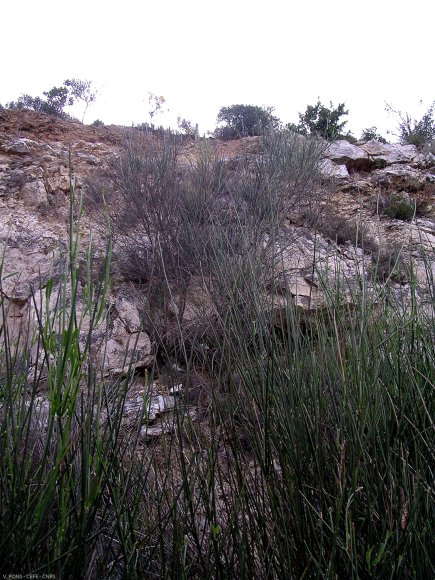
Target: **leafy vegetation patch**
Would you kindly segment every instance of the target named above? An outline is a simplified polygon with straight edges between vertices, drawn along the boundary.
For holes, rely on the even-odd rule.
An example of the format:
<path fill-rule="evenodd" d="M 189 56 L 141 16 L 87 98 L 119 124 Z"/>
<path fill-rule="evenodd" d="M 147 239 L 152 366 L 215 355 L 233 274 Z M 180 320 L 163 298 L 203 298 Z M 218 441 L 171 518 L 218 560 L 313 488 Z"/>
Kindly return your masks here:
<path fill-rule="evenodd" d="M 409 221 L 415 216 L 415 205 L 409 197 L 399 193 L 400 194 L 394 194 L 384 198 L 382 205 L 382 213 L 388 217 L 404 221 Z"/>

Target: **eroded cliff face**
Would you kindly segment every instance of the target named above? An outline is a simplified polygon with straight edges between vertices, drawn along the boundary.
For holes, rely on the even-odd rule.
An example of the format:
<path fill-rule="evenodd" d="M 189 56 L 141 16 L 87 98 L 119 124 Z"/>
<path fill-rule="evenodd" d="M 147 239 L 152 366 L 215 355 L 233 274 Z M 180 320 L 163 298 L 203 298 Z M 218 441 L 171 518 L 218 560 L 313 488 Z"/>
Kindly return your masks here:
<path fill-rule="evenodd" d="M 11 338 L 28 343 L 38 317 L 38 309 L 44 309 L 44 290 L 49 279 L 54 282 L 53 301 L 59 287 L 68 244 L 71 182 L 78 194 L 86 192 L 88 178 L 108 172 L 112 161 L 120 155 L 130 130 L 119 127 L 92 127 L 27 111 L 4 111 L 0 112 L 0 246 L 4 252 L 1 291 Z M 364 224 L 365 230 L 381 249 L 402 243 L 414 262 L 421 301 L 428 301 L 427 276 L 428 260 L 434 273 L 435 228 L 434 224 L 435 158 L 432 153 L 421 153 L 413 146 L 388 145 L 371 141 L 358 145 L 339 140 L 326 148 L 321 166 L 324 175 L 323 196 L 316 201 L 342 220 Z M 291 299 L 302 309 L 311 310 L 323 305 L 324 299 L 319 272 L 340 272 L 348 281 L 357 278 L 370 253 L 349 243 L 336 244 L 325 228 L 313 229 L 309 223 L 302 223 L 289 214 L 288 221 L 292 231 L 291 244 L 283 231 L 276 274 L 285 282 L 274 302 L 277 309 Z M 106 373 L 123 373 L 125 348 L 136 347 L 136 367 L 143 368 L 153 364 L 153 345 L 141 322 L 144 300 L 140 290 L 118 275 L 114 280 L 107 301 L 108 320 L 100 336 L 95 337 L 94 351 L 101 359 Z M 169 307 L 171 317 L 181 317 L 182 323 L 192 328 L 196 321 L 212 314 L 212 305 L 207 303 L 207 290 L 202 287 L 200 278 L 193 278 L 183 299 L 185 303 L 180 311 L 176 286 Z M 396 194 L 425 201 L 424 214 L 407 222 L 378 215 L 380 197 Z M 224 143 L 209 141 L 229 166 L 236 171 L 238 160 L 245 155 L 261 156 L 261 146 L 257 137 Z M 103 259 L 106 251 L 107 234 L 86 211 L 81 223 L 81 246 L 84 252 L 92 237 L 95 257 Z M 199 142 L 188 141 L 185 146 L 182 162 L 186 168 L 199 151 Z M 407 293 L 407 279 L 395 281 L 397 293 Z M 83 323 L 83 341 L 88 322 Z"/>
<path fill-rule="evenodd" d="M 30 342 L 40 313 L 45 309 L 45 287 L 49 278 L 55 283 L 49 308 L 54 308 L 65 267 L 69 237 L 68 220 L 72 183 L 78 196 L 83 190 L 85 181 L 96 169 L 107 167 L 108 161 L 118 154 L 123 138 L 123 129 L 87 127 L 77 122 L 64 121 L 28 111 L 19 112 L 1 111 L 0 116 L 0 242 L 4 253 L 1 292 L 8 318 L 8 325 L 12 338 Z M 123 284 L 112 290 L 107 307 L 110 311 L 110 329 L 108 341 L 104 340 L 104 362 L 107 372 L 122 372 L 125 348 L 129 345 L 137 347 L 137 367 L 148 365 L 152 359 L 150 338 L 132 321 L 140 317 L 133 303 L 125 304 Z M 103 256 L 106 250 L 104 236 L 99 235 L 91 219 L 85 215 L 82 222 L 81 245 L 84 253 L 92 235 L 95 257 Z M 94 351 L 101 358 L 106 327 L 94 339 Z M 85 339 L 89 320 L 83 320 L 81 338 Z"/>

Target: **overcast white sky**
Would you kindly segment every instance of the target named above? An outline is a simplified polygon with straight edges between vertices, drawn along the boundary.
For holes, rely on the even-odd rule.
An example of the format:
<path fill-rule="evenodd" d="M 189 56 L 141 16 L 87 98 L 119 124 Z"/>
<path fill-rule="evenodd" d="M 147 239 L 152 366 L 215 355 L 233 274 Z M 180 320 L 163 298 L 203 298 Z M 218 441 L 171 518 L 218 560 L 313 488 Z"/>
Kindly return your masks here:
<path fill-rule="evenodd" d="M 72 77 L 91 80 L 102 93 L 87 113 L 87 123 L 99 118 L 106 123 L 132 124 L 148 121 L 148 92 L 164 95 L 171 112 L 161 121 L 176 124 L 177 114 L 199 123 L 201 132 L 215 128 L 219 107 L 240 103 L 271 106 L 284 122 L 297 122 L 299 113 L 319 98 L 324 104 L 345 102 L 349 112 L 347 127 L 358 137 L 362 129 L 374 125 L 383 133 L 395 123 L 384 111 L 385 101 L 418 117 L 435 99 L 434 36 L 435 2 L 431 0 L 328 0 L 125 0 L 118 2 L 111 0 L 3 0 L 0 12 L 0 46 L 2 57 L 0 73 L 0 104 L 26 93 L 36 96 Z M 424 107 L 417 106 L 422 98 Z"/>

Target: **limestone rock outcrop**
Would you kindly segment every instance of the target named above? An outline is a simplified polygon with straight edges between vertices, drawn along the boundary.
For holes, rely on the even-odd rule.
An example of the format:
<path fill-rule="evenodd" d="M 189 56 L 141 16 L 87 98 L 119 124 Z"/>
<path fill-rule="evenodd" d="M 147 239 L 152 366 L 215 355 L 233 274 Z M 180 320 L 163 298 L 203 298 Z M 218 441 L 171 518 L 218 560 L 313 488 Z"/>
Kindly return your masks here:
<path fill-rule="evenodd" d="M 344 140 L 338 140 L 331 143 L 325 153 L 325 157 L 338 165 L 345 165 L 348 170 L 365 170 L 370 168 L 374 164 L 365 150 Z"/>
<path fill-rule="evenodd" d="M 385 166 L 400 163 L 409 164 L 418 159 L 418 151 L 415 145 L 384 144 L 375 140 L 371 140 L 361 144 L 359 148 L 361 149 L 374 160 L 376 166 L 384 165 Z"/>
<path fill-rule="evenodd" d="M 87 178 L 108 169 L 111 161 L 119 155 L 127 129 L 111 127 L 87 127 L 77 122 L 65 121 L 26 111 L 0 111 L 0 250 L 4 255 L 0 289 L 11 337 L 25 343 L 37 318 L 36 309 L 44 310 L 37 297 L 43 296 L 48 279 L 52 280 L 54 297 L 61 287 L 68 241 L 69 192 L 72 183 L 78 192 L 85 191 Z M 419 274 L 424 280 L 423 263 L 418 254 L 423 248 L 426 255 L 432 255 L 435 247 L 434 213 L 435 193 L 435 158 L 432 153 L 421 153 L 412 145 L 383 144 L 373 140 L 355 145 L 340 140 L 328 146 L 320 167 L 324 177 L 327 203 L 334 204 L 335 212 L 355 224 L 362 223 L 366 231 L 380 246 L 391 242 L 407 244 Z M 361 274 L 361 264 L 368 259 L 363 250 L 345 243 L 338 246 L 333 236 L 292 224 L 292 239 L 279 240 L 269 260 L 276 259 L 275 278 L 270 282 L 274 293 L 264 298 L 280 310 L 289 300 L 306 312 L 322 307 L 325 301 L 322 288 L 322 276 L 331 277 L 337 272 L 349 281 L 356 281 Z M 135 352 L 134 367 L 140 370 L 151 366 L 155 359 L 154 344 L 144 325 L 144 301 L 125 279 L 116 279 L 108 295 L 104 323 L 96 330 L 92 349 L 101 364 L 103 375 L 126 373 L 125 351 Z M 183 298 L 176 287 L 168 304 L 168 316 L 193 332 L 205 321 L 210 322 L 215 314 L 213 302 L 201 280 L 193 278 Z M 423 194 L 429 210 L 427 215 L 407 223 L 376 215 L 377 197 L 392 192 L 403 192 L 411 199 Z M 256 137 L 220 144 L 223 155 L 229 165 L 236 167 L 243 155 L 261 155 L 261 145 Z M 104 257 L 105 241 L 91 217 L 85 215 L 82 222 L 82 259 L 92 238 L 96 257 Z M 195 144 L 187 144 L 184 159 L 186 168 L 195 154 Z M 85 313 L 81 326 L 81 340 L 85 340 L 90 314 Z M 6 322 L 0 319 L 0 328 Z"/>
<path fill-rule="evenodd" d="M 352 144 L 345 140 L 337 140 L 329 145 L 325 152 L 325 158 L 323 165 L 325 174 L 329 174 L 333 177 L 342 177 L 342 169 L 343 164 L 349 171 L 372 171 L 378 169 L 382 169 L 391 166 L 403 165 L 420 170 L 429 170 L 435 166 L 435 156 L 430 152 L 420 153 L 415 145 L 406 145 L 383 143 L 373 140 L 358 144 Z"/>

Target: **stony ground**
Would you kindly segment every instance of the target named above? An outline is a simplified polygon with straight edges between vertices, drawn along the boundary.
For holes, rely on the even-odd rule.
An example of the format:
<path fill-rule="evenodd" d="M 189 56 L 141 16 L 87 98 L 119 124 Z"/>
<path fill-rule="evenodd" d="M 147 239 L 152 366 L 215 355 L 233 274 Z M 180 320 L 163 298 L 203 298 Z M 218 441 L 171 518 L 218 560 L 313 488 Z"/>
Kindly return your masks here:
<path fill-rule="evenodd" d="M 68 239 L 69 194 L 72 177 L 78 193 L 85 191 L 88 178 L 107 169 L 110 160 L 119 155 L 132 130 L 120 127 L 90 127 L 74 121 L 66 121 L 27 111 L 1 111 L 0 115 L 0 245 L 4 254 L 1 294 L 8 311 L 8 324 L 12 337 L 22 336 L 30 318 L 34 325 L 39 301 L 32 298 L 43 290 L 48 279 L 57 277 Z M 363 223 L 366 231 L 378 247 L 406 246 L 414 261 L 420 286 L 421 300 L 425 300 L 427 279 L 422 258 L 422 248 L 435 276 L 435 158 L 433 154 L 418 152 L 414 146 L 383 145 L 372 141 L 358 146 L 340 140 L 329 148 L 322 163 L 325 178 L 323 204 L 329 221 L 331 213 L 350 223 Z M 326 228 L 319 227 L 320 236 L 307 224 L 293 223 L 294 242 L 282 255 L 282 269 L 290 283 L 286 293 L 302 308 L 311 309 L 323 304 L 319 280 L 313 274 L 313 256 L 316 251 L 318 269 L 339 270 L 349 281 L 355 278 L 365 253 L 349 243 L 336 244 Z M 140 323 L 141 300 L 136 287 L 120 277 L 112 287 L 107 306 L 110 312 L 110 333 L 106 344 L 105 373 L 123 373 L 123 351 L 130 345 L 138 345 L 136 368 L 147 368 L 153 361 L 153 345 Z M 422 215 L 408 222 L 380 216 L 377 210 L 382 199 L 398 193 L 419 200 L 425 206 Z M 244 155 L 262 155 L 258 137 L 223 143 L 211 139 L 208 144 L 231 165 Z M 82 247 L 86 248 L 92 236 L 97 256 L 104 256 L 106 237 L 91 214 L 85 214 L 82 223 Z M 196 317 L 203 317 L 206 298 L 197 280 L 188 293 L 188 301 L 182 321 L 194 325 Z M 155 383 L 152 401 L 155 419 L 173 405 L 176 397 L 164 384 Z M 187 167 L 198 154 L 199 142 L 187 141 L 181 161 Z M 144 396 L 140 386 L 133 392 L 132 407 Z M 404 292 L 407 280 L 396 280 L 397 291 Z"/>

